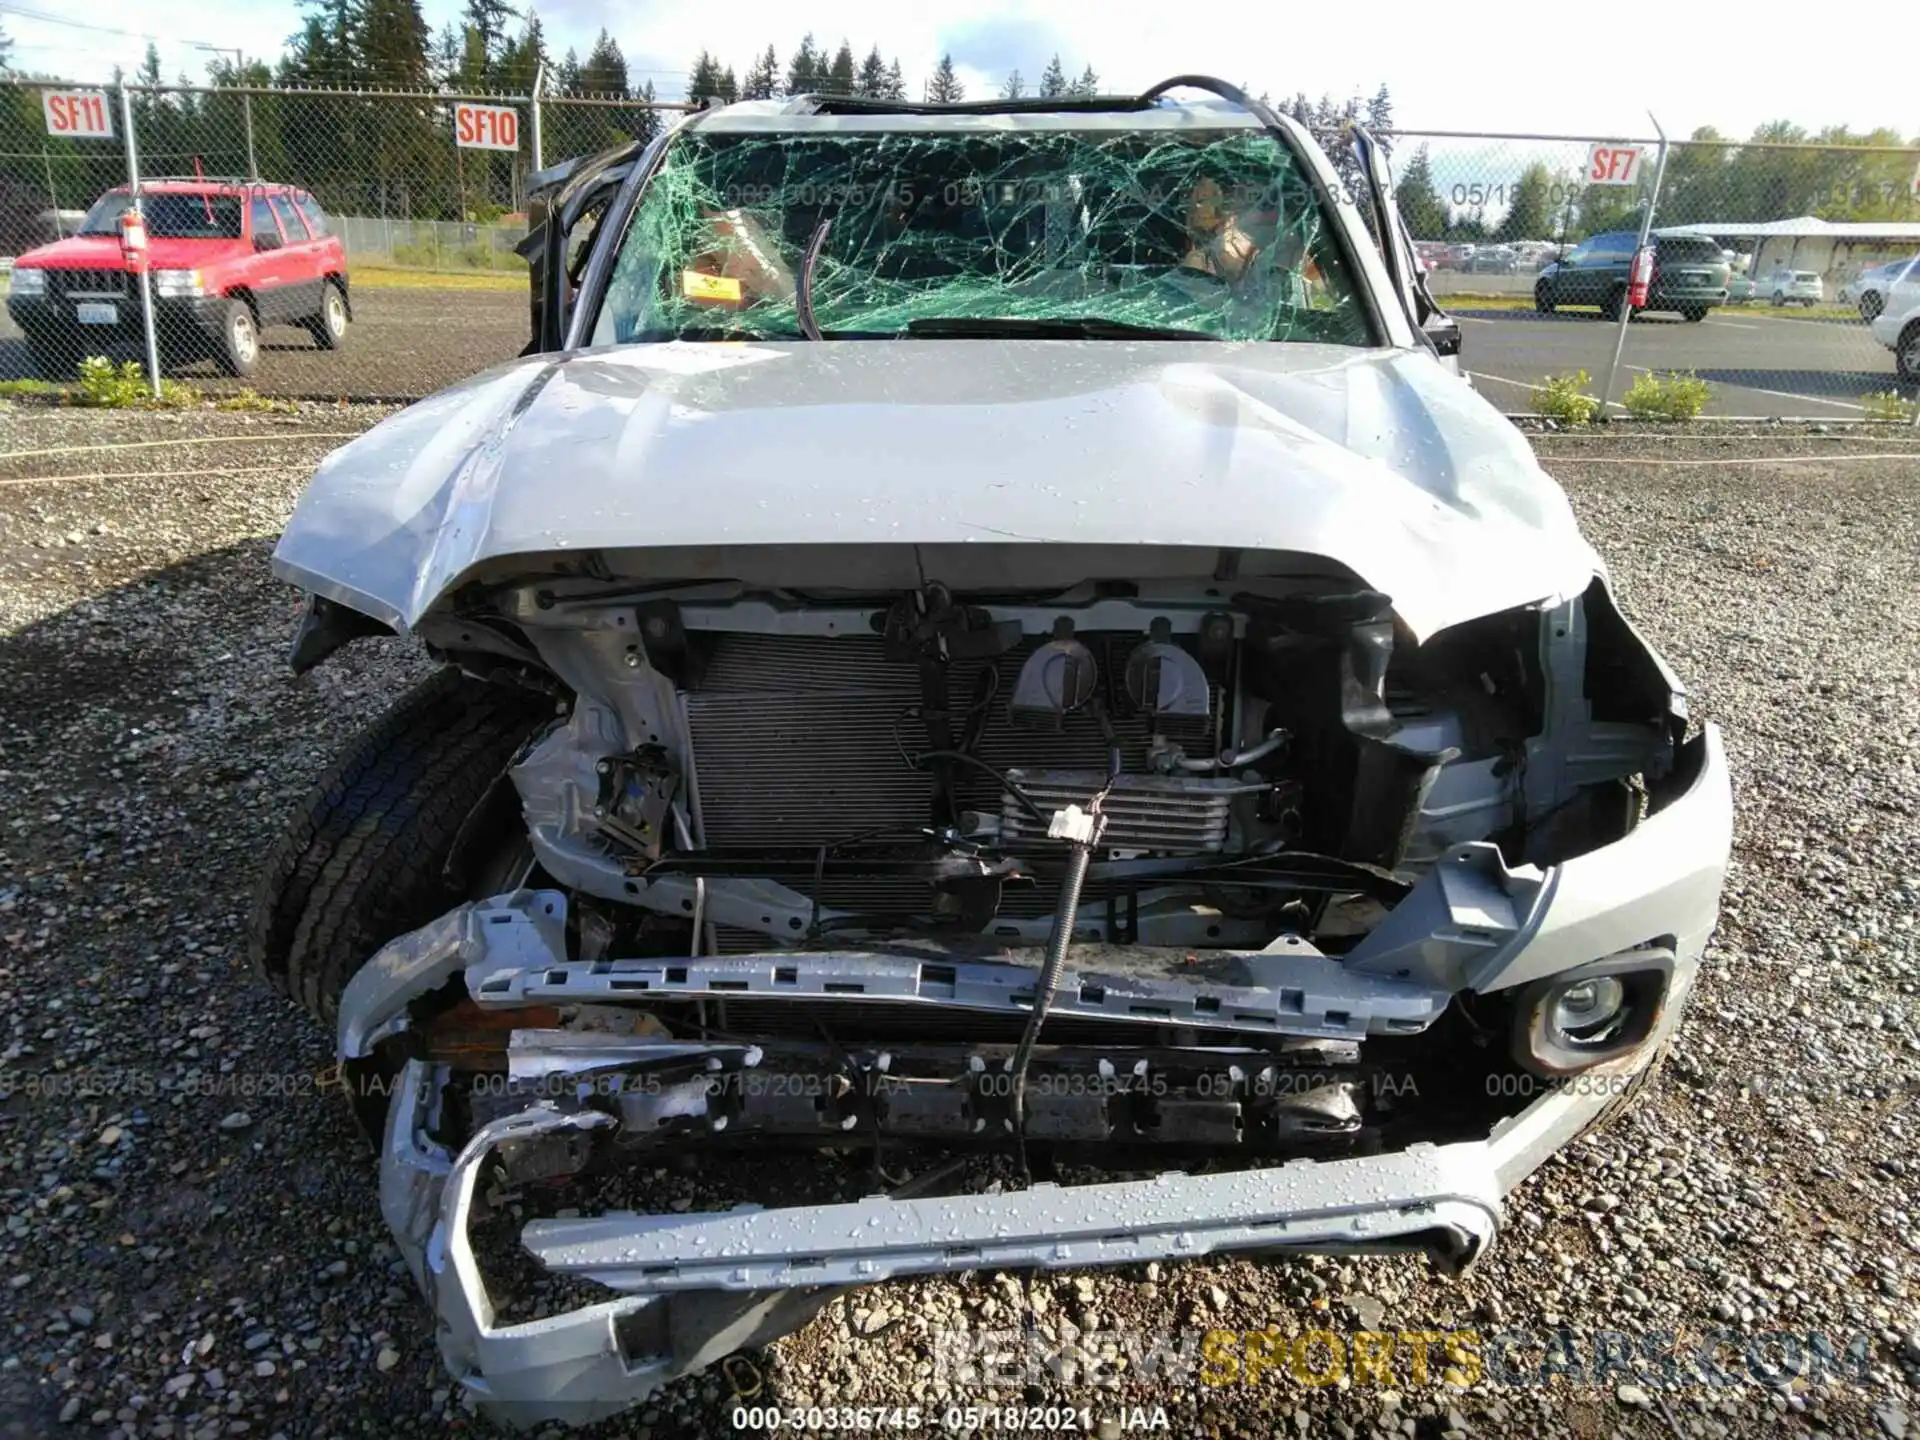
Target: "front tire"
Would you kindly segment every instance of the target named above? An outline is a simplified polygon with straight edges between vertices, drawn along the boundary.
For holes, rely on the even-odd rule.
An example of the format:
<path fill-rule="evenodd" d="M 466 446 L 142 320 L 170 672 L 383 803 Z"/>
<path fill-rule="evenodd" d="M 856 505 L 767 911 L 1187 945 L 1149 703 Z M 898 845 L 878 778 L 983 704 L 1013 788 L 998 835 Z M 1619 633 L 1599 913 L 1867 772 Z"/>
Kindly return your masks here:
<path fill-rule="evenodd" d="M 1605 322 L 1618 322 L 1626 304 L 1626 295 L 1624 289 L 1617 289 L 1610 292 L 1601 305 L 1601 317 Z"/>
<path fill-rule="evenodd" d="M 311 790 L 266 860 L 249 927 L 248 952 L 255 971 L 330 1030 L 337 1022 L 340 997 L 350 977 L 388 940 L 424 924 L 500 878 L 478 863 L 469 884 L 456 884 L 444 874 L 462 830 L 518 748 L 555 709 L 552 697 L 525 688 L 476 680 L 447 668 L 417 687 L 357 738 Z M 509 804 L 487 838 L 465 837 L 477 853 L 490 854 L 525 844 L 517 804 Z"/>
<path fill-rule="evenodd" d="M 1876 291 L 1865 291 L 1860 297 L 1858 303 L 1858 312 L 1863 322 L 1869 323 L 1878 318 L 1884 308 L 1884 299 Z"/>
<path fill-rule="evenodd" d="M 258 367 L 260 350 L 258 321 L 250 305 L 243 299 L 232 299 L 227 302 L 214 344 L 216 362 L 224 374 L 243 378 L 252 375 Z"/>
<path fill-rule="evenodd" d="M 340 349 L 345 343 L 349 321 L 344 294 L 338 284 L 330 280 L 323 284 L 320 312 L 308 320 L 307 327 L 318 348 L 331 351 Z"/>
<path fill-rule="evenodd" d="M 1550 288 L 1544 285 L 1537 285 L 1534 294 L 1535 305 L 1537 313 L 1545 315 L 1555 314 L 1556 304 Z"/>
<path fill-rule="evenodd" d="M 1910 384 L 1920 385 L 1920 320 L 1908 324 L 1897 340 L 1895 352 L 1897 373 L 1902 380 Z"/>

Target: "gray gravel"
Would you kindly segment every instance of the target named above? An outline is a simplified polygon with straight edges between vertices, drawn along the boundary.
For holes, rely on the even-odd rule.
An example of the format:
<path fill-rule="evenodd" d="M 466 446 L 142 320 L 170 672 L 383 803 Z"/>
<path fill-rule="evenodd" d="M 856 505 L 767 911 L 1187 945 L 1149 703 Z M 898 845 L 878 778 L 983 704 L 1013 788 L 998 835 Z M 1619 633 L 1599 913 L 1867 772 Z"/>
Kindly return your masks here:
<path fill-rule="evenodd" d="M 894 1284 L 837 1299 L 805 1330 L 755 1358 L 764 1404 L 922 1404 L 1038 1400 L 1090 1405 L 1096 1417 L 1164 1405 L 1175 1435 L 1920 1435 L 1920 448 L 1795 428 L 1678 438 L 1540 434 L 1628 608 L 1726 731 L 1738 790 L 1737 846 L 1719 941 L 1664 1079 L 1618 1123 L 1547 1167 L 1513 1206 L 1514 1225 L 1466 1280 L 1438 1281 L 1413 1259 L 1235 1262 Z M 293 597 L 267 577 L 266 555 L 314 459 L 379 412 L 312 408 L 298 417 L 96 415 L 0 406 L 0 1435 L 435 1435 L 474 1424 L 437 1368 L 429 1318 L 388 1241 L 375 1204 L 372 1159 L 334 1096 L 326 1039 L 244 969 L 242 928 L 256 860 L 290 804 L 357 724 L 424 669 L 400 645 L 361 644 L 299 681 L 284 669 Z M 935 1375 L 931 1335 L 959 1328 L 1678 1330 L 1689 1354 L 1707 1331 L 1869 1333 L 1870 1379 L 1673 1391 L 1623 1370 L 1592 1384 L 1208 1387 L 1056 1380 L 992 1394 Z M 731 1391 L 718 1373 L 674 1386 L 617 1432 L 664 1435 L 726 1432 Z M 71 446 L 161 440 L 154 448 L 24 455 Z M 700 1177 L 658 1177 L 703 1204 Z M 1849 462 L 1842 455 L 1913 450 L 1914 459 Z M 1816 456 L 1816 464 L 1756 465 L 1757 456 Z"/>

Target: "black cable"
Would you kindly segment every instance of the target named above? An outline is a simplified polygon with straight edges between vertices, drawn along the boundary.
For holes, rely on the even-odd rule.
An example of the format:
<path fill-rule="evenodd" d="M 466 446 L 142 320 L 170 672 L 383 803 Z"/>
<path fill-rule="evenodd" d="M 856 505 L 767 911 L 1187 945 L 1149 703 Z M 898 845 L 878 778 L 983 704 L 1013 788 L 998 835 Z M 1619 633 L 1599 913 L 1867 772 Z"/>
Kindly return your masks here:
<path fill-rule="evenodd" d="M 1050 822 L 1050 816 L 1044 812 L 1023 788 L 1003 772 L 979 758 L 960 751 L 935 750 L 918 753 L 914 760 L 943 759 L 967 764 L 989 775 L 1035 819 L 1044 826 Z M 917 763 L 910 768 L 921 769 Z"/>
<path fill-rule="evenodd" d="M 1022 1168 L 1025 1172 L 1025 1095 L 1027 1074 L 1033 1052 L 1062 975 L 1094 843 L 1098 841 L 1103 821 L 1095 804 L 1092 839 L 1070 841 L 1071 850 L 1042 967 L 1036 985 L 1033 1006 L 1012 1061 L 1012 1104 L 1015 1135 L 1020 1149 Z"/>

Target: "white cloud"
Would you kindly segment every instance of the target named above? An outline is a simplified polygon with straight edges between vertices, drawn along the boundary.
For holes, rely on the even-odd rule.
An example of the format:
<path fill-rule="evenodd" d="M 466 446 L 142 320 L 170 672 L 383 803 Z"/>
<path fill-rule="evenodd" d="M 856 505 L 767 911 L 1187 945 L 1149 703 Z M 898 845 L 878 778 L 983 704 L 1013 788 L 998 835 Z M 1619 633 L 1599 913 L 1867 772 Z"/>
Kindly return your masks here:
<path fill-rule="evenodd" d="M 872 43 L 900 62 L 915 95 L 941 52 L 950 51 L 970 94 L 988 94 L 1015 65 L 1032 81 L 1057 49 L 1071 75 L 1092 62 L 1107 89 L 1138 89 L 1178 70 L 1212 73 L 1275 95 L 1370 92 L 1384 80 L 1391 87 L 1400 124 L 1444 129 L 1647 134 L 1650 107 L 1676 135 L 1709 122 L 1736 136 L 1781 115 L 1812 127 L 1830 123 L 1914 127 L 1912 108 L 1896 85 L 1864 85 L 1846 65 L 1793 66 L 1780 54 L 1773 26 L 1713 23 L 1713 49 L 1620 40 L 1623 54 L 1608 55 L 1597 32 L 1573 35 L 1555 13 L 1513 9 L 1463 12 L 1436 26 L 1434 7 L 1390 0 L 1328 11 L 1251 5 L 1197 12 L 1173 3 L 1121 10 L 1102 0 L 991 0 L 966 7 L 899 5 L 896 0 L 845 0 L 806 12 L 818 45 L 831 51 L 845 37 L 861 56 Z M 653 0 L 641 7 L 600 0 L 553 0 L 539 7 L 553 50 L 585 49 L 603 24 L 664 95 L 682 93 L 686 68 L 703 46 L 741 73 L 770 41 L 784 64 L 802 38 L 792 6 L 752 0 L 716 7 L 707 0 Z M 165 72 L 202 75 L 210 55 L 181 43 L 191 38 L 273 55 L 302 22 L 292 0 L 202 0 L 190 8 L 144 0 L 36 0 L 36 6 L 86 23 L 159 34 Z M 21 65 L 103 80 L 116 62 L 131 70 L 140 62 L 144 39 L 76 29 L 10 15 L 4 17 Z M 435 28 L 460 12 L 459 0 L 426 0 L 426 14 Z"/>

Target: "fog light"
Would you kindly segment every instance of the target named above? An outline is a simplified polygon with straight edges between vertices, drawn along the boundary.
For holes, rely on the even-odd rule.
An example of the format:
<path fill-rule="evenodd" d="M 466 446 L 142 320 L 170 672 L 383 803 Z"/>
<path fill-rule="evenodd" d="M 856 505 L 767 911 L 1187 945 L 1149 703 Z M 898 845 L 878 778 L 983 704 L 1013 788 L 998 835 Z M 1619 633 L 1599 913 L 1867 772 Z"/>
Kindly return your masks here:
<path fill-rule="evenodd" d="M 1580 1043 L 1589 1043 L 1603 1039 L 1621 1018 L 1625 999 L 1625 989 L 1619 980 L 1610 976 L 1602 976 L 1573 983 L 1562 988 L 1552 1002 L 1549 1025 L 1562 1036 Z"/>
<path fill-rule="evenodd" d="M 1574 1074 L 1626 1054 L 1641 1046 L 1653 1031 L 1664 1005 L 1673 963 L 1671 953 L 1655 946 L 1625 953 L 1569 973 L 1543 978 L 1526 987 L 1515 1003 L 1514 1058 L 1533 1073 L 1554 1076 Z"/>

